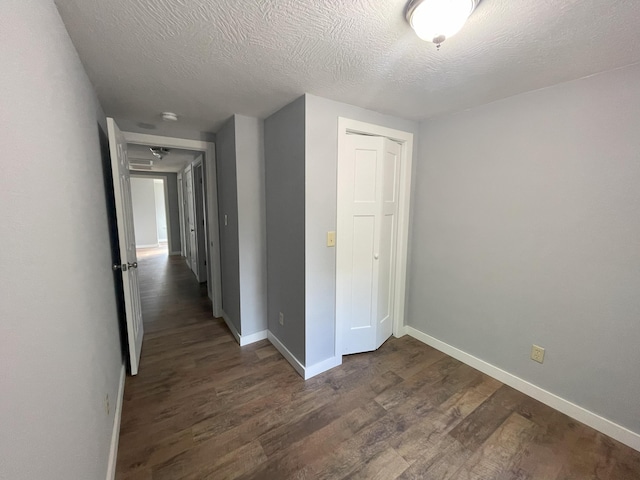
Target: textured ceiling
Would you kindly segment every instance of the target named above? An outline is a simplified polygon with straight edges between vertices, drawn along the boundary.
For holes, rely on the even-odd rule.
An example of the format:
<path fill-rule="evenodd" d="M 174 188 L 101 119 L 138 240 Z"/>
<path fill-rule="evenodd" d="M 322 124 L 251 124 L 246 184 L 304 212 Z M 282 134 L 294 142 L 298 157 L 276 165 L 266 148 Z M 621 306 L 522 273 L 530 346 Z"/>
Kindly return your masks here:
<path fill-rule="evenodd" d="M 176 149 L 170 149 L 170 152 L 160 160 L 153 156 L 148 146 L 133 144 L 128 144 L 127 149 L 128 157 L 132 164 L 137 160 L 149 160 L 153 161 L 153 165 L 151 169 L 146 168 L 140 169 L 145 171 L 166 172 L 178 172 L 183 169 L 186 165 L 194 160 L 200 153 L 188 150 Z M 132 170 L 138 169 L 133 165 L 131 165 Z"/>
<path fill-rule="evenodd" d="M 199 132 L 214 131 L 233 113 L 265 117 L 305 92 L 418 121 L 445 112 L 454 111 L 640 61 L 640 0 L 483 0 L 462 31 L 444 43 L 440 51 L 417 38 L 404 19 L 405 0 L 55 0 L 107 114 L 115 117 L 124 130 L 197 138 Z M 169 110 L 180 114 L 179 124 L 161 123 L 158 113 Z M 157 125 L 155 131 L 138 127 L 139 122 Z"/>

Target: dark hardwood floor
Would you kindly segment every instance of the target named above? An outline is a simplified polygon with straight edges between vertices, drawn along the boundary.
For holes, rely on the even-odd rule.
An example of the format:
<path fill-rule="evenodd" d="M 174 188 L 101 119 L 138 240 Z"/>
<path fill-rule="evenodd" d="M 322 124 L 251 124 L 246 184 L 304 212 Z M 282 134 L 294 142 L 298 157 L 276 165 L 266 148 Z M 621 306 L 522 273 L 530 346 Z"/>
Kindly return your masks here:
<path fill-rule="evenodd" d="M 266 340 L 240 349 L 222 320 L 212 318 L 206 288 L 200 287 L 181 258 L 149 254 L 140 256 L 139 265 L 146 332 L 139 375 L 126 380 L 117 470 L 117 479 L 370 479 L 510 479 L 579 480 L 589 479 L 640 480 L 640 453 L 409 337 L 388 340 L 377 352 L 346 357 L 343 365 L 305 382 Z"/>

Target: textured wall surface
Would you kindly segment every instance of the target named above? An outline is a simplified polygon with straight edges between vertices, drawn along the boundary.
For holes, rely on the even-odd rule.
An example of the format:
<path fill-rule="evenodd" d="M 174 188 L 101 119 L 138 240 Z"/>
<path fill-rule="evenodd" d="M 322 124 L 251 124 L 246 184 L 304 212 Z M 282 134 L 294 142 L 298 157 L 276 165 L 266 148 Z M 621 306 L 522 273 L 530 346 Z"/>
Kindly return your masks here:
<path fill-rule="evenodd" d="M 175 1 L 171 0 L 113 0 L 109 1 L 57 0 L 58 6 L 107 113 L 115 117 L 123 128 L 134 129 L 139 121 L 157 125 L 159 134 L 189 135 L 200 130 L 216 131 L 224 120 L 234 113 L 264 118 L 306 92 L 404 118 L 420 119 L 446 111 L 459 110 L 505 97 L 640 61 L 640 29 L 636 27 L 640 12 L 638 0 L 599 1 L 539 1 L 484 0 L 459 34 L 446 41 L 440 51 L 416 37 L 403 16 L 407 0 L 216 0 Z M 179 125 L 160 122 L 159 113 L 169 109 L 183 116 Z"/>
<path fill-rule="evenodd" d="M 423 124 L 415 187 L 408 323 L 422 331 L 640 434 L 638 402 L 640 395 L 640 294 L 640 187 L 640 135 L 640 66 L 635 66 L 518 96 Z M 532 342 L 547 348 L 543 365 L 528 359 Z"/>
<path fill-rule="evenodd" d="M 265 176 L 267 252 L 268 329 L 282 342 L 301 364 L 305 365 L 305 164 L 305 98 L 301 97 L 265 120 L 264 125 Z M 279 325 L 279 311 L 285 314 L 285 326 Z"/>
<path fill-rule="evenodd" d="M 240 298 L 239 243 L 238 218 L 238 194 L 236 164 L 235 118 L 231 117 L 216 134 L 216 160 L 218 191 L 218 207 L 220 239 L 221 274 L 222 296 L 222 308 L 239 333 L 243 335 L 241 317 Z M 225 215 L 228 220 L 225 225 Z"/>
<path fill-rule="evenodd" d="M 0 82 L 0 134 L 2 174 L 0 178 L 0 210 L 2 247 L 0 251 L 0 461 L 0 478 L 15 480 L 105 479 L 122 363 L 98 129 L 98 122 L 103 122 L 90 84 L 53 3 L 45 0 L 3 0 L 0 4 L 0 58 L 4 59 Z M 105 396 L 110 395 L 110 412 L 105 409 Z"/>

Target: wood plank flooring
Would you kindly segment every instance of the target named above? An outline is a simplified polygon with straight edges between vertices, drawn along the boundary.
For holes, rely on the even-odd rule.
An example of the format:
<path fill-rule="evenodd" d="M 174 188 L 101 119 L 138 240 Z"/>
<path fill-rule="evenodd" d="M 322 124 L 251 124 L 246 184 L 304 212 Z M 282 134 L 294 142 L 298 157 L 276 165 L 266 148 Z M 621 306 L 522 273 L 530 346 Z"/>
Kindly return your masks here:
<path fill-rule="evenodd" d="M 139 256 L 145 335 L 139 376 L 127 378 L 118 455 L 117 480 L 243 479 L 447 479 L 548 480 L 589 479 L 640 480 L 640 453 L 409 337 L 388 340 L 377 352 L 346 357 L 343 365 L 305 382 L 266 340 L 240 349 L 222 320 L 213 318 L 205 287 L 199 286 L 182 258 L 151 254 Z"/>

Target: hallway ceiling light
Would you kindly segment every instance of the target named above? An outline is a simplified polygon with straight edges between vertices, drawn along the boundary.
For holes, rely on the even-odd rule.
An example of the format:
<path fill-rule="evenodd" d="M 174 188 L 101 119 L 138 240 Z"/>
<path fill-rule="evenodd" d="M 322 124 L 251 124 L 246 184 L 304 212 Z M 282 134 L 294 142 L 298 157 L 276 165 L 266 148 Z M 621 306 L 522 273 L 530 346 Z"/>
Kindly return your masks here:
<path fill-rule="evenodd" d="M 163 112 L 162 115 L 163 120 L 168 121 L 172 121 L 174 122 L 178 120 L 178 115 L 172 112 Z"/>
<path fill-rule="evenodd" d="M 456 34 L 464 25 L 464 24 L 481 0 L 411 0 L 407 6 L 406 17 L 412 28 L 421 39 L 435 43 L 439 49 L 441 44 L 448 38 Z"/>
<path fill-rule="evenodd" d="M 162 160 L 164 156 L 165 156 L 171 151 L 167 148 L 163 147 L 150 147 L 149 149 L 153 155 L 155 157 L 159 160 Z"/>

